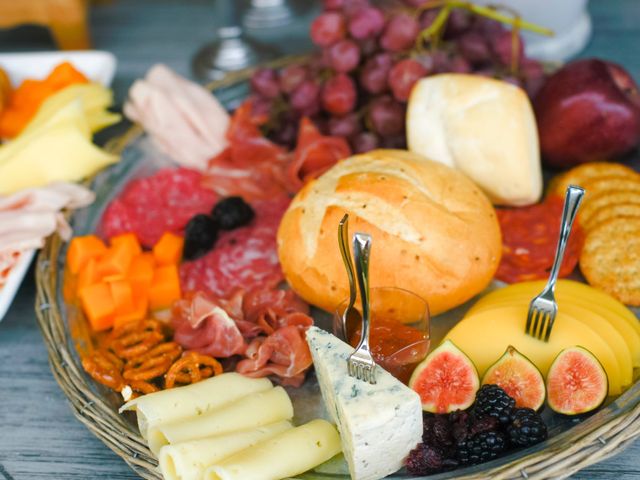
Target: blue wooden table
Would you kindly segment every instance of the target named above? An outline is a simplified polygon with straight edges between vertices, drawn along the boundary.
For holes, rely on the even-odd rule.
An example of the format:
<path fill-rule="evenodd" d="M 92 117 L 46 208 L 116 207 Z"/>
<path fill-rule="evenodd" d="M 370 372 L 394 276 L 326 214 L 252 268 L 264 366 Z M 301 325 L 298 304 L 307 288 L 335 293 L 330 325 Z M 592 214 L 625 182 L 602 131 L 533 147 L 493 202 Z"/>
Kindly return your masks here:
<path fill-rule="evenodd" d="M 6 318 L 0 325 L 0 480 L 39 480 L 132 479 L 137 478 L 126 464 L 91 434 L 72 414 L 49 369 L 46 352 L 33 312 L 35 288 L 31 271 Z M 97 5 L 92 8 L 91 21 L 95 47 L 112 51 L 118 56 L 119 66 L 114 85 L 118 102 L 122 101 L 130 84 L 156 62 L 164 62 L 183 74 L 189 74 L 189 59 L 199 46 L 211 38 L 215 24 L 212 0 L 122 0 Z M 581 56 L 597 56 L 607 58 L 624 65 L 640 83 L 640 0 L 591 0 L 590 8 L 594 25 L 594 38 Z M 609 460 L 593 466 L 577 474 L 574 478 L 603 480 L 640 478 L 640 442 L 636 442 L 630 448 Z M 281 46 L 284 53 L 299 53 L 311 48 L 305 32 L 312 12 L 303 16 L 291 27 L 255 36 Z M 32 28 L 22 28 L 18 31 L 0 32 L 0 51 L 52 49 L 48 35 Z"/>

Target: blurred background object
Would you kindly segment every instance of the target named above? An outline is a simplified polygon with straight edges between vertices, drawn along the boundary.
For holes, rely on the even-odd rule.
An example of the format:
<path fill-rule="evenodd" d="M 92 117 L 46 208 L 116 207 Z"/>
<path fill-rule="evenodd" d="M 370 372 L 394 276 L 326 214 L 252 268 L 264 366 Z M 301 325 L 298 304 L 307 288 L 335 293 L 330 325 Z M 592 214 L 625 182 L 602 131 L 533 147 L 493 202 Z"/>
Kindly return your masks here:
<path fill-rule="evenodd" d="M 511 8 L 528 21 L 551 29 L 556 34 L 552 37 L 547 37 L 524 31 L 522 32 L 525 42 L 527 55 L 539 60 L 552 61 L 565 61 L 582 51 L 590 40 L 592 31 L 591 18 L 587 9 L 588 0 L 477 0 L 477 3 L 488 5 L 503 5 Z"/>
<path fill-rule="evenodd" d="M 301 0 L 249 0 L 244 14 L 241 21 L 246 29 L 265 29 L 280 27 L 290 24 L 314 6 L 314 2 Z"/>
<path fill-rule="evenodd" d="M 215 17 L 217 26 L 216 39 L 200 48 L 193 59 L 192 68 L 194 76 L 201 81 L 210 81 L 222 78 L 227 72 L 239 70 L 275 58 L 277 51 L 265 45 L 246 37 L 240 24 L 239 5 L 238 0 L 215 0 Z M 270 2 L 274 8 L 279 4 L 285 10 L 286 5 L 284 1 L 271 0 Z M 269 9 L 268 5 L 258 8 L 265 8 Z M 260 0 L 264 3 L 269 0 Z"/>
<path fill-rule="evenodd" d="M 34 24 L 43 26 L 49 29 L 58 47 L 63 50 L 75 50 L 91 48 L 88 23 L 88 0 L 0 0 L 0 28 L 14 27 L 23 24 Z"/>

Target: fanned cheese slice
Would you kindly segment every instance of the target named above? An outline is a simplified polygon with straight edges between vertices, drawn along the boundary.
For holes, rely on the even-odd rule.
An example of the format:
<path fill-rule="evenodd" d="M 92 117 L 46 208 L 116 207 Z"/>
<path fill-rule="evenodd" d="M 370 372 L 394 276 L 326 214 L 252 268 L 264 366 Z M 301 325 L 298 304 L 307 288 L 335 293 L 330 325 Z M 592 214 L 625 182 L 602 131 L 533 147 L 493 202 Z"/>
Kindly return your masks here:
<path fill-rule="evenodd" d="M 373 385 L 348 376 L 346 359 L 354 349 L 333 335 L 316 327 L 311 327 L 306 334 L 326 409 L 337 425 L 340 432 L 343 452 L 348 464 L 352 480 L 373 480 L 380 479 L 400 469 L 406 456 L 422 440 L 422 410 L 419 395 L 380 367 L 376 371 L 377 384 Z"/>

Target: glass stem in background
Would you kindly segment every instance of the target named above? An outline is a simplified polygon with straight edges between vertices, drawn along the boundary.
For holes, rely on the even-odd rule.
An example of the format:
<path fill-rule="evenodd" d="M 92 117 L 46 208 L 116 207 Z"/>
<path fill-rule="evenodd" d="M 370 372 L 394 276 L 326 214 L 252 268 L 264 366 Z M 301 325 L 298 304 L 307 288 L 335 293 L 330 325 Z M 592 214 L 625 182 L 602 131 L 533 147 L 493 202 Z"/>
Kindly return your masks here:
<path fill-rule="evenodd" d="M 216 14 L 215 19 L 217 27 L 215 40 L 205 45 L 197 52 L 192 61 L 192 68 L 194 76 L 201 81 L 209 81 L 221 79 L 226 73 L 239 70 L 268 60 L 275 57 L 275 51 L 246 37 L 240 24 L 239 4 L 238 0 L 215 0 Z"/>
<path fill-rule="evenodd" d="M 294 20 L 295 14 L 292 8 L 287 0 L 251 0 L 248 9 L 244 15 L 242 21 L 244 26 L 249 29 L 273 28 L 283 26 L 289 24 Z"/>

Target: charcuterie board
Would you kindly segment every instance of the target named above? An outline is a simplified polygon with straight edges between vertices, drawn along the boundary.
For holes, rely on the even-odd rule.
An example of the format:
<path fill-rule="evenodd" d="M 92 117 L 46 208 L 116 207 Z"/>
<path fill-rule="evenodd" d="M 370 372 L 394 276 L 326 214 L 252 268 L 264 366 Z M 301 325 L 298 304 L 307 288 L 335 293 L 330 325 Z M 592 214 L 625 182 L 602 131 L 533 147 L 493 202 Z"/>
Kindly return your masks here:
<path fill-rule="evenodd" d="M 65 303 L 63 293 L 64 267 L 68 246 L 55 236 L 50 238 L 38 258 L 36 312 L 45 341 L 54 375 L 71 404 L 76 417 L 110 448 L 125 460 L 143 478 L 160 479 L 156 461 L 136 427 L 134 417 L 118 415 L 121 402 L 119 395 L 95 383 L 81 368 L 80 354 L 89 342 L 86 322 L 77 307 Z M 640 415 L 640 386 L 636 383 L 616 399 L 589 417 L 566 417 L 546 411 L 544 415 L 549 431 L 549 439 L 537 445 L 483 464 L 436 475 L 428 478 L 561 478 L 612 455 L 629 445 L 640 433 L 637 420 Z M 72 216 L 72 225 L 77 236 L 93 233 L 107 205 L 129 180 L 149 175 L 169 163 L 138 128 L 134 127 L 121 136 L 113 139 L 106 146 L 111 152 L 123 154 L 121 162 L 92 179 L 91 188 L 96 192 L 96 203 Z M 295 423 L 301 423 L 322 416 L 322 399 L 315 375 L 310 373 L 301 388 L 288 388 L 296 412 Z M 230 110 L 240 104 L 248 90 L 247 84 L 251 71 L 231 75 L 209 87 Z M 433 317 L 431 323 L 431 340 L 435 346 L 463 316 L 475 299 L 445 314 Z M 349 474 L 342 457 L 338 457 L 298 477 L 308 479 L 348 478 Z M 313 314 L 316 325 L 326 330 L 331 330 L 331 315 L 316 309 Z M 280 61 L 278 66 L 301 60 L 297 58 Z M 414 478 L 400 472 L 391 478 Z M 502 288 L 495 280 L 490 289 Z"/>

